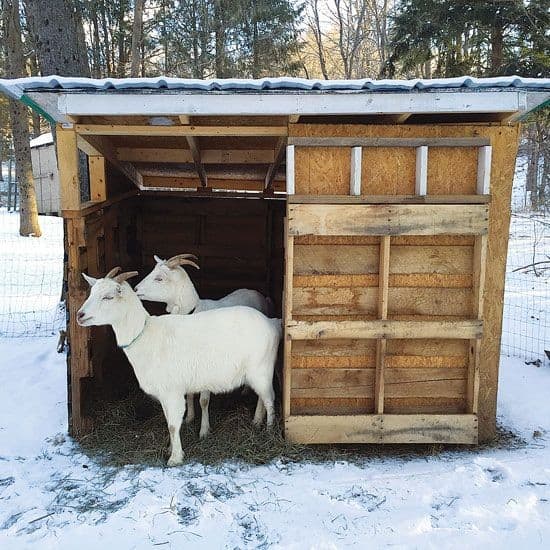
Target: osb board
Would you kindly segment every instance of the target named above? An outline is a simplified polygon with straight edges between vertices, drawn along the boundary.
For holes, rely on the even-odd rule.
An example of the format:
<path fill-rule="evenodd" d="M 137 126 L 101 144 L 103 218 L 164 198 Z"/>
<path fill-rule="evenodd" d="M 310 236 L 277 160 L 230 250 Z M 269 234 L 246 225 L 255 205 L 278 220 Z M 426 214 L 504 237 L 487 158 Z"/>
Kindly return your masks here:
<path fill-rule="evenodd" d="M 500 130 L 510 129 L 491 126 L 455 125 L 322 125 L 290 124 L 288 137 L 348 137 L 409 138 L 424 137 L 429 138 L 450 137 L 492 137 Z M 328 194 L 331 188 L 333 194 L 349 194 L 350 147 L 338 152 L 333 148 L 301 147 L 297 146 L 295 151 L 296 165 L 295 177 L 297 194 Z M 416 153 L 414 148 L 363 148 L 362 177 L 362 194 L 391 195 L 414 194 Z M 453 194 L 472 194 L 476 192 L 477 172 L 477 147 L 448 148 L 430 147 L 428 155 L 428 193 L 436 195 Z M 344 182 L 340 179 L 345 173 L 349 176 Z"/>
<path fill-rule="evenodd" d="M 297 147 L 295 153 L 295 194 L 344 195 L 349 194 L 350 182 L 351 148 L 335 148 Z"/>
<path fill-rule="evenodd" d="M 301 124 L 289 126 L 289 135 L 297 136 L 428 137 L 489 137 L 493 148 L 491 178 L 491 201 L 489 209 L 489 230 L 484 309 L 483 314 L 485 332 L 482 341 L 480 359 L 479 430 L 480 442 L 491 438 L 495 433 L 497 387 L 505 269 L 510 216 L 510 197 L 518 138 L 518 126 L 453 125 L 437 126 L 346 126 L 336 125 L 318 126 Z M 428 191 L 435 194 L 461 194 L 473 188 L 474 174 L 477 167 L 473 153 L 466 148 L 462 152 L 464 156 L 459 159 L 452 155 L 444 164 L 465 162 L 465 172 L 458 178 L 454 167 L 444 166 L 439 174 L 434 175 L 433 171 L 440 168 L 431 167 Z M 408 406 L 416 410 L 423 407 L 427 413 L 440 410 L 462 412 L 466 403 L 461 400 L 440 400 L 434 411 L 434 404 L 418 400 L 413 403 L 392 399 L 385 402 L 386 412 L 405 412 Z M 473 246 L 473 238 L 457 236 L 431 237 L 392 237 L 392 245 L 427 246 Z M 343 244 L 375 245 L 378 241 L 370 237 L 308 237 L 295 238 L 295 245 L 316 244 L 332 245 Z M 307 180 L 303 185 L 309 189 L 296 192 L 326 194 L 326 181 L 316 191 L 314 187 L 315 182 Z M 429 166 L 434 166 L 433 159 L 430 148 Z M 322 414 L 322 405 L 318 404 L 318 410 Z M 408 318 L 404 315 L 393 318 Z"/>

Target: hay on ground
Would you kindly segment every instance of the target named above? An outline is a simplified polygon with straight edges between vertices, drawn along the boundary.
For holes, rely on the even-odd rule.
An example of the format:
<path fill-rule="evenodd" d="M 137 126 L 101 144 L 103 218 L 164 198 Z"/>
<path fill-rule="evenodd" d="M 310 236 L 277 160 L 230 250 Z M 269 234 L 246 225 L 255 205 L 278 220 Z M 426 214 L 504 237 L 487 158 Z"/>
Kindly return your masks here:
<path fill-rule="evenodd" d="M 181 433 L 185 461 L 213 465 L 229 461 L 258 465 L 278 460 L 285 462 L 313 462 L 318 463 L 345 460 L 360 464 L 373 458 L 396 457 L 405 459 L 421 456 L 432 456 L 447 452 L 470 452 L 489 447 L 516 447 L 524 444 L 520 438 L 505 430 L 500 430 L 497 438 L 489 444 L 477 447 L 434 445 L 326 445 L 309 446 L 294 444 L 283 438 L 282 422 L 278 418 L 274 428 L 254 427 L 252 422 L 255 400 L 253 394 L 244 398 L 239 393 L 226 396 L 212 396 L 210 407 L 211 434 L 204 440 L 198 438 L 201 410 L 197 403 L 195 421 L 190 424 L 183 423 Z M 167 463 L 169 438 L 166 424 L 160 405 L 139 391 L 124 399 L 116 402 L 98 402 L 95 409 L 96 413 L 94 431 L 80 440 L 81 447 L 87 455 L 105 465 L 120 466 L 131 464 L 147 466 L 162 466 Z"/>

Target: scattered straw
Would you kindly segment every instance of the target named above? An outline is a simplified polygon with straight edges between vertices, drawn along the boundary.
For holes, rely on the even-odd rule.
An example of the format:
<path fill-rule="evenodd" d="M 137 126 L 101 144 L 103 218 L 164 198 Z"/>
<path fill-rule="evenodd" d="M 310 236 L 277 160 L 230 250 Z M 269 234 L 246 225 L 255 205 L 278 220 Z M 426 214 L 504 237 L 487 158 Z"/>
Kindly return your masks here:
<path fill-rule="evenodd" d="M 307 446 L 290 443 L 282 437 L 282 423 L 278 420 L 273 429 L 253 427 L 252 418 L 255 404 L 253 396 L 242 397 L 239 393 L 227 396 L 212 396 L 210 407 L 211 434 L 205 439 L 199 439 L 200 407 L 196 406 L 196 419 L 191 425 L 183 423 L 181 431 L 182 443 L 186 462 L 196 462 L 208 465 L 217 465 L 229 461 L 258 465 L 270 463 L 276 460 L 282 465 L 294 462 L 332 462 L 345 460 L 358 464 L 377 458 L 395 457 L 405 459 L 475 451 L 487 448 L 519 447 L 526 443 L 509 431 L 499 429 L 499 435 L 492 443 L 477 447 L 432 445 L 339 445 Z M 117 466 L 132 464 L 147 466 L 162 466 L 167 463 L 169 438 L 166 424 L 160 405 L 138 392 L 125 399 L 112 403 L 98 402 L 96 406 L 95 430 L 80 440 L 84 452 L 104 465 Z"/>

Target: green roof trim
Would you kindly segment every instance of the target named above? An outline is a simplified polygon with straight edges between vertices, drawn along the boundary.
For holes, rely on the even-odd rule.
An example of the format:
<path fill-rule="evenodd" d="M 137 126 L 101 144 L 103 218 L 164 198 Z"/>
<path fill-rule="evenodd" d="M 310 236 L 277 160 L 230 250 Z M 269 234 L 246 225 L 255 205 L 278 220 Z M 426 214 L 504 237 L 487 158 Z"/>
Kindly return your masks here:
<path fill-rule="evenodd" d="M 56 125 L 56 120 L 29 97 L 25 93 L 20 97 L 20 101 L 42 116 L 52 124 Z"/>

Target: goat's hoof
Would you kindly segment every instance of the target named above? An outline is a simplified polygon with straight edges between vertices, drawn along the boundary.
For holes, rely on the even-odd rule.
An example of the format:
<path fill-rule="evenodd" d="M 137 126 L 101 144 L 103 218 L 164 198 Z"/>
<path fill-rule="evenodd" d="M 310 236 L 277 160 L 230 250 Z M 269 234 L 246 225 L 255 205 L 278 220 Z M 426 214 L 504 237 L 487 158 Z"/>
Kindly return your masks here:
<path fill-rule="evenodd" d="M 205 439 L 209 434 L 209 429 L 203 430 L 201 428 L 201 430 L 199 434 L 200 439 Z"/>
<path fill-rule="evenodd" d="M 172 457 L 172 456 L 168 459 L 167 464 L 167 466 L 170 467 L 181 465 L 183 462 L 183 457 Z"/>
<path fill-rule="evenodd" d="M 260 427 L 263 419 L 258 419 L 254 418 L 252 422 L 255 427 Z"/>
<path fill-rule="evenodd" d="M 193 423 L 194 419 L 194 416 L 190 417 L 186 417 L 185 419 L 185 423 L 187 424 L 189 424 Z"/>

